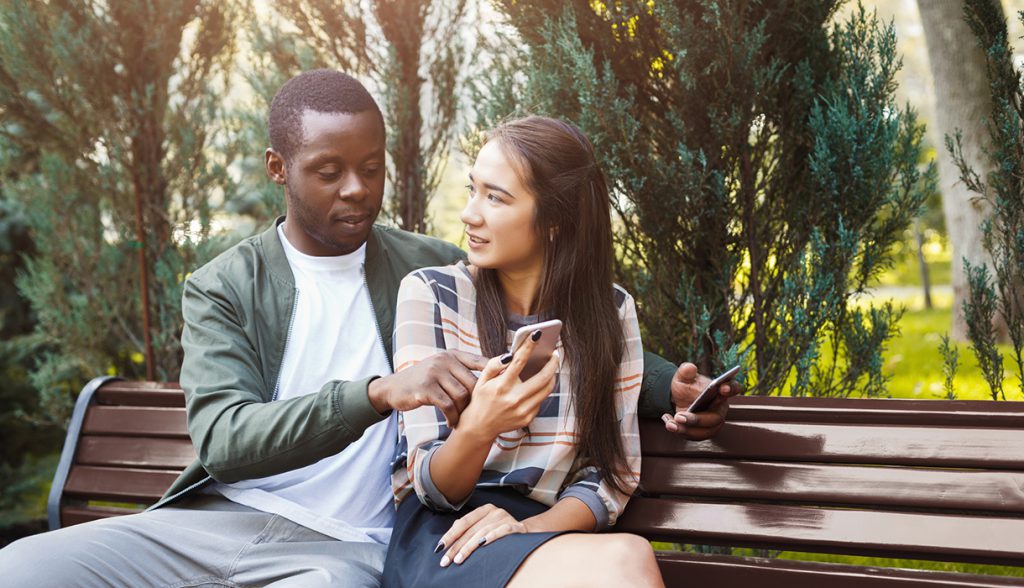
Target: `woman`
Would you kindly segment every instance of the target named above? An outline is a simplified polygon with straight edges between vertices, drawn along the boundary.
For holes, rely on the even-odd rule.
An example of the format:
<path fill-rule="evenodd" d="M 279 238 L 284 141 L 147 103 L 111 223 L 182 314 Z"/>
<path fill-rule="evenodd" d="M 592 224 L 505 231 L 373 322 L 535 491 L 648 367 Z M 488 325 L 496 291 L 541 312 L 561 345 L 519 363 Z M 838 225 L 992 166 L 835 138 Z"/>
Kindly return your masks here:
<path fill-rule="evenodd" d="M 588 139 L 571 124 L 545 117 L 529 117 L 505 123 L 490 133 L 470 173 L 469 200 L 460 218 L 467 225 L 470 264 L 420 270 L 404 278 L 399 292 L 395 341 L 395 367 L 401 370 L 446 348 L 491 356 L 455 429 L 448 426 L 440 412 L 429 405 L 400 415 L 401 438 L 391 479 L 399 507 L 384 574 L 384 586 L 422 586 L 663 585 L 650 545 L 640 537 L 621 534 L 590 535 L 568 531 L 602 531 L 614 524 L 637 484 L 641 464 L 636 409 L 643 368 L 639 331 L 632 297 L 611 282 L 613 257 L 607 186 Z M 530 340 L 513 355 L 505 353 L 516 328 L 553 318 L 563 321 L 560 347 L 540 372 L 523 382 L 518 376 L 534 343 Z"/>

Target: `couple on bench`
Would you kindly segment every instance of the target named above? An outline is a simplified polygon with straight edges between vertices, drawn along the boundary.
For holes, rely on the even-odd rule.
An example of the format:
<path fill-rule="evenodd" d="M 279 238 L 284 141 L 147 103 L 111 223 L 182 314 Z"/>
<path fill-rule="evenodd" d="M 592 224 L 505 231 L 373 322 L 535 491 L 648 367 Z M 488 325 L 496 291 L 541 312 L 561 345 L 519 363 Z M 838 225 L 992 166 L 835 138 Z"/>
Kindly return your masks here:
<path fill-rule="evenodd" d="M 297 75 L 280 89 L 270 107 L 266 172 L 272 181 L 284 187 L 288 213 L 265 232 L 243 241 L 193 273 L 184 285 L 181 386 L 186 392 L 189 429 L 198 457 L 153 508 L 141 514 L 97 521 L 23 539 L 0 551 L 0 575 L 9 586 L 481 586 L 662 586 L 653 551 L 644 538 L 609 531 L 636 488 L 641 470 L 637 414 L 662 418 L 668 430 L 690 439 L 708 438 L 721 427 L 727 407 L 723 397 L 706 413 L 684 412 L 708 380 L 690 363 L 678 367 L 642 349 L 634 300 L 612 281 L 613 253 L 608 187 L 589 140 L 565 121 L 534 116 L 508 121 L 489 132 L 469 175 L 463 221 L 470 253 L 438 240 L 376 225 L 384 194 L 386 135 L 380 108 L 359 81 L 338 71 L 318 70 Z M 528 326 L 552 319 L 563 322 L 558 346 L 536 373 L 520 378 L 542 332 Z M 524 327 L 532 334 L 513 352 L 508 351 L 513 332 Z M 726 385 L 722 396 L 739 391 Z"/>

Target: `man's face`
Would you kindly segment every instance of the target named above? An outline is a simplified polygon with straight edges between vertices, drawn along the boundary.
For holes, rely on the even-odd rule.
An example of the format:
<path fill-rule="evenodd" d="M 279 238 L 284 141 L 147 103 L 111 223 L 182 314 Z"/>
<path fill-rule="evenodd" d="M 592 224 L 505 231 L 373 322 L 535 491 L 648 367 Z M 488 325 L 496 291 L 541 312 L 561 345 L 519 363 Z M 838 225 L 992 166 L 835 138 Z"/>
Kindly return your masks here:
<path fill-rule="evenodd" d="M 267 173 L 272 180 L 286 187 L 287 213 L 284 230 L 289 242 L 301 252 L 315 256 L 335 256 L 351 253 L 364 243 L 381 208 L 385 181 L 385 136 L 383 126 L 376 112 L 368 111 L 353 114 L 325 113 L 307 110 L 302 117 L 303 140 L 288 166 L 275 151 L 268 150 L 266 158 Z"/>

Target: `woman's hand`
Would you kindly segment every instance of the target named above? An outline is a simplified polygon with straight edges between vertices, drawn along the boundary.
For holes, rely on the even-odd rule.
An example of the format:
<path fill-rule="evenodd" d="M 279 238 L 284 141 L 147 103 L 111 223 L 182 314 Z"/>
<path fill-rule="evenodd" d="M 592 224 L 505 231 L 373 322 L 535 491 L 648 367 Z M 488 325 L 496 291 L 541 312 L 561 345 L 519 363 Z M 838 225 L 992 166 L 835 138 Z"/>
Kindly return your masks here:
<path fill-rule="evenodd" d="M 552 392 L 556 382 L 555 378 L 560 362 L 559 354 L 556 350 L 542 369 L 526 381 L 520 381 L 519 375 L 526 364 L 530 354 L 537 343 L 531 336 L 511 357 L 507 355 L 490 359 L 472 391 L 470 403 L 462 413 L 458 427 L 465 432 L 472 432 L 492 442 L 500 434 L 527 426 L 535 417 L 543 400 Z"/>
<path fill-rule="evenodd" d="M 456 521 L 448 532 L 443 535 L 434 551 L 440 551 L 450 546 L 440 562 L 441 567 L 447 567 L 450 563 L 461 564 L 480 546 L 491 543 L 500 538 L 510 534 L 529 532 L 525 524 L 512 517 L 507 511 L 493 505 L 487 504 L 472 511 Z"/>

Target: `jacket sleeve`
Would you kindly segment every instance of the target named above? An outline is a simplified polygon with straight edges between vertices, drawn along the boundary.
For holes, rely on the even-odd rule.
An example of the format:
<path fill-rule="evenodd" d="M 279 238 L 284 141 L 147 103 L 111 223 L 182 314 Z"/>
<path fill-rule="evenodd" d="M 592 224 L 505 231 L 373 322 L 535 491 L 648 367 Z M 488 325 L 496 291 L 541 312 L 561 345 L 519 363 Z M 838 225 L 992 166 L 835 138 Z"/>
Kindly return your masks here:
<path fill-rule="evenodd" d="M 644 359 L 644 371 L 638 406 L 638 413 L 641 417 L 658 419 L 663 414 L 675 414 L 675 408 L 671 398 L 671 382 L 676 370 L 677 366 L 653 352 L 646 351 L 643 353 Z"/>
<path fill-rule="evenodd" d="M 269 402 L 276 382 L 265 382 L 260 370 L 258 354 L 246 329 L 251 320 L 241 312 L 231 293 L 213 272 L 198 271 L 185 282 L 182 305 L 185 326 L 182 335 L 184 355 L 180 379 L 186 395 L 188 427 L 199 461 L 215 480 L 227 483 L 273 475 L 306 466 L 338 452 L 360 437 L 366 428 L 385 417 L 374 410 L 367 396 L 367 387 L 372 378 L 349 382 L 329 381 L 318 391 L 298 398 Z"/>

